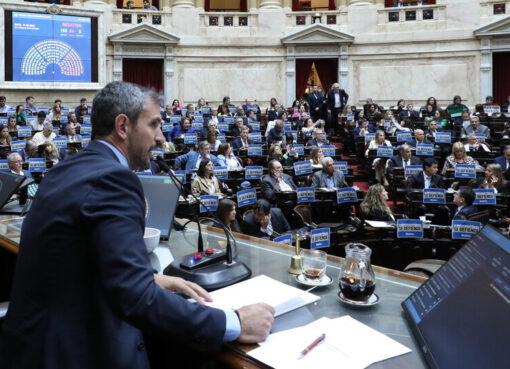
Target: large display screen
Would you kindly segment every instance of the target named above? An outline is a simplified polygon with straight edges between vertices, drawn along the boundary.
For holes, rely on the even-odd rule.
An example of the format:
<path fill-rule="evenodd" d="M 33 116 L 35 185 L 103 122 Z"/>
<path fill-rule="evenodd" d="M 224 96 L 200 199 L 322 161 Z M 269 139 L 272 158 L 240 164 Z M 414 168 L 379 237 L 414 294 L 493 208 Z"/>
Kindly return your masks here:
<path fill-rule="evenodd" d="M 90 17 L 85 17 L 19 12 L 12 12 L 12 81 L 51 82 L 93 82 L 92 64 L 92 22 Z"/>

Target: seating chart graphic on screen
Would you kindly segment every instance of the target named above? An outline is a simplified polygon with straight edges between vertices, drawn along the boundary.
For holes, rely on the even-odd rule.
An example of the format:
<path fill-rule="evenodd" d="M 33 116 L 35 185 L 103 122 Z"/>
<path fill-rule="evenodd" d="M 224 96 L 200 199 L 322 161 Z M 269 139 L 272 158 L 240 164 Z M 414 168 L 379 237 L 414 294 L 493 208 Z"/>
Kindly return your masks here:
<path fill-rule="evenodd" d="M 13 60 L 13 81 L 64 82 L 91 82 L 91 19 L 86 17 L 66 16 L 48 14 L 12 12 Z"/>

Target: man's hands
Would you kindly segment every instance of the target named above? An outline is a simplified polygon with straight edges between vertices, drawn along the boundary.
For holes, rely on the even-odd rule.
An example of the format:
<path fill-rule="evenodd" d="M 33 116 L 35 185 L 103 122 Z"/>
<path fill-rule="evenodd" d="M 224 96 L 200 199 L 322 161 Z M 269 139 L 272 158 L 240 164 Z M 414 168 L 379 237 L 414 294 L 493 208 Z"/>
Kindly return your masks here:
<path fill-rule="evenodd" d="M 200 304 L 204 305 L 204 301 L 208 302 L 213 301 L 211 297 L 203 288 L 196 284 L 192 282 L 190 282 L 178 277 L 173 277 L 164 275 L 154 274 L 155 281 L 161 288 L 169 290 L 173 292 L 179 292 L 184 294 L 194 299 Z"/>
<path fill-rule="evenodd" d="M 269 215 L 265 215 L 261 221 L 260 225 L 261 225 L 262 228 L 266 229 L 269 223 Z"/>
<path fill-rule="evenodd" d="M 270 306 L 264 303 L 256 304 L 245 306 L 237 310 L 241 323 L 241 333 L 237 341 L 241 343 L 255 343 L 263 341 L 268 336 L 274 320 L 275 310 Z"/>

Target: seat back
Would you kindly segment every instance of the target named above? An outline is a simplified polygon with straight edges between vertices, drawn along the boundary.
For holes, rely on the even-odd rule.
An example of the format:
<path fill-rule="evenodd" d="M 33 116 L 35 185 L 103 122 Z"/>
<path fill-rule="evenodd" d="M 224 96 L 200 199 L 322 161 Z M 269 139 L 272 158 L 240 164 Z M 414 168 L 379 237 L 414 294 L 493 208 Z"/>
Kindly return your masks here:
<path fill-rule="evenodd" d="M 489 210 L 488 209 L 469 215 L 470 216 L 466 217 L 466 220 L 479 222 L 483 225 L 487 224 L 489 220 Z"/>
<path fill-rule="evenodd" d="M 295 206 L 293 210 L 297 217 L 300 221 L 300 227 L 305 226 L 305 223 L 310 224 L 312 223 L 312 210 L 310 205 L 308 204 L 301 204 L 296 206 Z"/>

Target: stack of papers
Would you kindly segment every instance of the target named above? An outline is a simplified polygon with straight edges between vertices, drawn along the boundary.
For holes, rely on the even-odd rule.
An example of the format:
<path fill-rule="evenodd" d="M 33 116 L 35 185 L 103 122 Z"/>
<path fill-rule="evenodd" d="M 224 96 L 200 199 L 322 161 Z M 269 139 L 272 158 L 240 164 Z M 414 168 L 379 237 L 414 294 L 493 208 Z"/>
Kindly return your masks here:
<path fill-rule="evenodd" d="M 376 362 L 407 353 L 411 350 L 390 338 L 348 316 L 344 316 L 336 319 L 322 318 L 304 326 L 271 334 L 264 342 L 260 343 L 260 347 L 249 352 L 248 355 L 268 365 L 278 369 L 283 368 L 295 369 L 304 368 L 335 368 L 360 369 L 365 368 Z M 310 343 L 323 334 L 325 334 L 325 340 L 310 351 L 307 355 L 300 359 L 300 354 Z"/>

